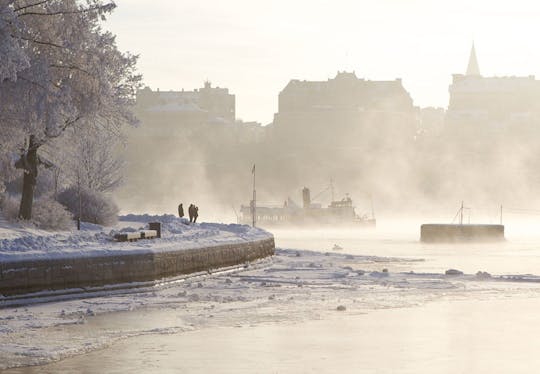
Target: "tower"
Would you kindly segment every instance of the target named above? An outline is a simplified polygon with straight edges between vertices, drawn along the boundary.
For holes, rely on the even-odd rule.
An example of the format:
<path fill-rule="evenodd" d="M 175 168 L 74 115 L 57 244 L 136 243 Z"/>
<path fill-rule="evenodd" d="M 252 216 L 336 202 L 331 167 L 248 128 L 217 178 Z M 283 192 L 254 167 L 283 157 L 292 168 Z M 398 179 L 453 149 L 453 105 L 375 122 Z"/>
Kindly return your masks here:
<path fill-rule="evenodd" d="M 475 49 L 474 42 L 473 42 L 470 54 L 470 56 L 466 73 L 467 76 L 480 76 L 480 72 L 476 55 Z"/>

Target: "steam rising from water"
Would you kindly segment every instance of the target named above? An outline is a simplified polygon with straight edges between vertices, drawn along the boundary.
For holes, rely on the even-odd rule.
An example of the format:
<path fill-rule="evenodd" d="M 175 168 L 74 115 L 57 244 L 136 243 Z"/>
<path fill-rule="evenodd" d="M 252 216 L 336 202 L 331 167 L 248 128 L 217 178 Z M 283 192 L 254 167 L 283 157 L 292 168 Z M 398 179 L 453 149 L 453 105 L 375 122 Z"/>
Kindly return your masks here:
<path fill-rule="evenodd" d="M 225 89 L 211 87 L 210 82 L 199 90 L 165 93 L 145 89 L 138 100 L 138 113 L 143 125 L 130 132 L 125 187 L 117 194 L 124 212 L 174 213 L 179 202 L 199 205 L 202 219 L 233 220 L 241 204 L 250 204 L 253 185 L 252 165 L 256 164 L 258 205 L 280 205 L 290 197 L 300 204 L 302 187 L 310 187 L 316 203 L 326 206 L 332 199 L 327 186 L 333 180 L 336 201 L 349 194 L 355 203 L 359 214 L 369 211 L 372 200 L 377 212 L 392 216 L 424 215 L 431 218 L 441 214 L 448 216 L 464 201 L 472 217 L 494 221 L 502 205 L 514 214 L 539 206 L 540 174 L 540 110 L 535 103 L 540 96 L 540 83 L 531 77 L 486 78 L 478 75 L 453 75 L 449 110 L 416 107 L 401 81 L 370 81 L 349 72 L 340 72 L 326 81 L 302 81 L 294 79 L 279 93 L 279 107 L 272 123 L 265 126 L 222 117 L 234 112 L 234 96 Z"/>

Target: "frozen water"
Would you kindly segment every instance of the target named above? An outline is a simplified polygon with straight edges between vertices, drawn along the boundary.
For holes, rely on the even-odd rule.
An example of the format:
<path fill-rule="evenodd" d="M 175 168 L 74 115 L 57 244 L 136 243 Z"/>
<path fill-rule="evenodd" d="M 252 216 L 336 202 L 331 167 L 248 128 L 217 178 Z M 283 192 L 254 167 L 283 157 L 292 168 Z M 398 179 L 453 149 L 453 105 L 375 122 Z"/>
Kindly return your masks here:
<path fill-rule="evenodd" d="M 540 334 L 534 322 L 540 299 L 540 278 L 530 271 L 538 261 L 534 240 L 491 246 L 424 246 L 411 236 L 390 233 L 310 232 L 277 233 L 277 243 L 296 249 L 278 250 L 276 256 L 255 263 L 243 270 L 225 274 L 212 274 L 154 287 L 135 294 L 114 295 L 0 310 L 0 366 L 7 367 L 63 361 L 26 370 L 41 372 L 73 371 L 83 367 L 86 371 L 112 371 L 120 365 L 123 371 L 161 372 L 165 369 L 186 372 L 349 372 L 353 371 L 378 372 L 447 372 L 454 367 L 458 372 L 485 371 L 498 367 L 519 373 L 534 345 L 521 344 Z M 461 270 L 465 275 L 445 276 L 444 271 L 450 268 Z M 490 357 L 486 347 L 493 352 L 495 365 L 485 361 Z M 336 242 L 345 249 L 338 252 L 330 250 Z M 322 249 L 316 252 L 299 248 Z M 529 357 L 532 367 L 538 362 Z M 212 360 L 205 359 L 211 352 Z"/>

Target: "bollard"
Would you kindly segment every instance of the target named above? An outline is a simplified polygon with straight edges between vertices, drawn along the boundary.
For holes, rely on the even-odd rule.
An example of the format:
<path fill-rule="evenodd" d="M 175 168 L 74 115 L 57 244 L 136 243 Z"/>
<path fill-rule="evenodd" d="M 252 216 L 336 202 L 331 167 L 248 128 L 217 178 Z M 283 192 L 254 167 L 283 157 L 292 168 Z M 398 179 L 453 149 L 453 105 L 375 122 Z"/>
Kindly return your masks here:
<path fill-rule="evenodd" d="M 149 222 L 149 230 L 156 230 L 157 232 L 157 238 L 161 238 L 161 223 L 159 222 Z"/>

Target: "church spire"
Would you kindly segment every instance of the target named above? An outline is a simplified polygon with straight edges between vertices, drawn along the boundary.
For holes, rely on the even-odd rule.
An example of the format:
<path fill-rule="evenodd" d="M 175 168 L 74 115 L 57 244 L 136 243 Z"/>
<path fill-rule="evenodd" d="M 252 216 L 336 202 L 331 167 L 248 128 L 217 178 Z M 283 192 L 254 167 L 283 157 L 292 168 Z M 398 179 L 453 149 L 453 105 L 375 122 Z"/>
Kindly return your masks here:
<path fill-rule="evenodd" d="M 475 49 L 474 42 L 473 42 L 470 54 L 466 75 L 469 76 L 480 76 L 480 72 L 476 55 Z"/>

